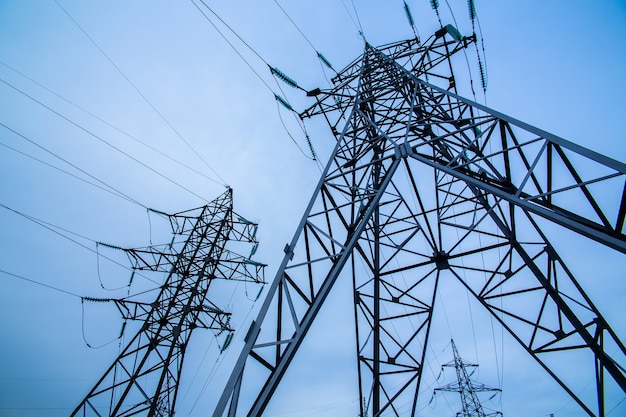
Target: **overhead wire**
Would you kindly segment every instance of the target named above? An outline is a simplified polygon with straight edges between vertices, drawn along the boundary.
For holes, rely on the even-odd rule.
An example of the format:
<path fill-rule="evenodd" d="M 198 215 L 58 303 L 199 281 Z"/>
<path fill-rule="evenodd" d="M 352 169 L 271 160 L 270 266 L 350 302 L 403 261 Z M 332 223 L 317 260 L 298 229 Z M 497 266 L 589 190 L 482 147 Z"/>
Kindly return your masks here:
<path fill-rule="evenodd" d="M 34 160 L 53 169 L 57 170 L 65 174 L 85 183 L 97 188 L 110 194 L 123 199 L 132 203 L 141 205 L 141 204 L 132 199 L 121 194 L 116 190 L 106 188 L 95 183 L 89 181 L 74 174 L 59 167 L 53 165 L 40 159 L 19 150 L 3 143 L 0 143 L 0 146 L 2 146 L 26 157 Z M 4 127 L 5 127 L 1 122 L 0 124 Z"/>
<path fill-rule="evenodd" d="M 277 89 L 281 92 L 282 96 L 276 93 L 274 89 L 270 86 L 260 74 L 240 52 L 213 21 L 196 2 L 196 0 L 189 0 L 242 60 L 274 96 L 276 100 L 293 113 L 298 123 L 300 123 L 298 114 L 284 97 L 287 97 L 277 81 Z M 279 79 L 288 85 L 299 90 L 306 91 L 301 87 L 290 77 L 276 67 L 272 65 L 236 31 L 223 19 L 203 0 L 198 1 L 257 57 L 266 65 L 275 79 Z M 279 108 L 277 110 L 281 123 L 294 143 L 303 154 L 306 157 L 315 161 L 316 159 L 314 150 L 312 148 L 312 157 L 309 158 L 286 127 Z M 307 143 L 311 140 L 307 137 Z"/>
<path fill-rule="evenodd" d="M 100 256 L 128 270 L 128 267 L 106 256 L 100 254 L 98 250 L 98 242 L 88 237 L 51 223 L 26 214 L 0 203 L 0 207 L 4 208 L 42 227 L 90 251 L 96 253 L 98 269 L 98 277 L 102 288 L 106 290 L 118 290 L 126 287 L 126 285 L 115 289 L 110 289 L 105 287 L 100 276 Z M 114 339 L 101 345 L 95 346 L 90 343 L 86 338 L 84 325 L 85 321 L 84 301 L 88 298 L 60 288 L 21 276 L 4 270 L 0 270 L 2 273 L 60 292 L 77 297 L 81 299 L 81 306 L 82 336 L 85 343 L 89 348 L 98 349 L 108 345 L 121 338 L 121 336 Z M 96 249 L 95 251 L 89 247 L 68 236 L 60 231 L 73 235 L 92 242 L 96 244 Z M 144 275 L 137 274 L 158 286 L 159 283 Z M 141 294 L 155 290 L 153 289 L 138 293 Z M 1 125 L 12 131 L 13 130 L 3 125 Z M 101 187 L 104 191 L 110 191 Z M 90 183 L 95 186 L 97 185 Z"/>
<path fill-rule="evenodd" d="M 61 231 L 85 239 L 95 244 L 99 243 L 95 240 L 83 235 L 45 221 L 12 208 L 0 202 L 0 207 L 12 212 L 46 229 L 62 237 L 87 250 L 97 255 L 97 251 L 93 249 L 77 240 L 72 238 L 65 234 L 60 232 Z M 113 259 L 103 255 L 99 255 L 113 263 L 124 268 L 124 269 L 133 270 L 127 266 Z M 157 285 L 161 285 L 158 282 L 142 274 L 136 274 Z"/>
<path fill-rule="evenodd" d="M 478 39 L 476 42 L 476 51 L 479 68 L 483 90 L 484 103 L 487 104 L 487 97 L 486 92 L 488 80 L 487 62 L 484 44 L 484 40 L 480 23 L 477 12 L 475 7 L 474 0 L 468 0 L 468 6 L 469 10 L 470 18 L 472 22 L 472 28 L 474 33 L 476 33 L 474 20 L 478 28 L 478 33 L 480 36 L 480 41 L 482 53 L 482 62 L 478 46 Z"/>
<path fill-rule="evenodd" d="M 470 87 L 473 99 L 476 101 L 476 93 L 474 87 L 474 82 L 467 52 L 465 48 L 463 48 L 463 52 L 465 59 L 467 67 L 469 78 L 470 83 Z M 453 21 L 456 28 L 459 30 L 459 26 L 454 13 L 448 1 L 449 0 L 444 0 L 448 8 Z M 439 15 L 437 9 L 437 13 L 439 17 Z"/>
<path fill-rule="evenodd" d="M 123 334 L 121 331 L 120 335 L 114 338 L 109 341 L 99 345 L 92 345 L 87 339 L 85 331 L 85 306 L 84 304 L 85 298 L 81 296 L 81 331 L 83 340 L 87 347 L 91 349 L 100 349 L 109 345 L 122 338 Z"/>
<path fill-rule="evenodd" d="M 7 271 L 3 269 L 0 269 L 0 272 L 6 275 L 26 281 L 52 290 L 82 299 L 83 297 L 73 292 L 69 291 L 35 280 Z"/>
<path fill-rule="evenodd" d="M 222 185 L 226 186 L 226 181 L 217 172 L 195 149 L 156 107 L 144 94 L 136 85 L 106 53 L 74 18 L 70 14 L 59 2 L 58 0 L 54 0 L 59 7 L 87 38 L 90 42 L 106 59 L 140 96 L 153 110 L 183 142 L 205 165 L 222 183 Z"/>
<path fill-rule="evenodd" d="M 270 86 L 265 80 L 258 72 L 240 52 L 224 34 L 204 11 L 198 5 L 195 0 L 189 0 L 218 33 L 231 48 L 244 62 L 262 83 L 270 92 L 274 93 L 273 89 Z M 251 49 L 264 63 L 265 61 L 255 50 Z M 211 8 L 206 5 L 206 3 L 202 2 L 207 8 L 209 10 L 215 15 Z M 227 24 L 226 26 L 230 28 Z"/>
<path fill-rule="evenodd" d="M 276 101 L 279 118 L 284 129 L 292 141 L 304 156 L 309 159 L 314 160 L 314 158 L 308 156 L 300 146 L 292 135 L 289 131 L 283 119 L 281 114 L 279 104 L 277 103 L 281 102 L 278 95 Z M 288 108 L 288 109 L 293 111 L 293 109 Z"/>
<path fill-rule="evenodd" d="M 48 284 L 35 280 L 1 269 L 0 268 L 0 273 L 29 282 L 36 285 L 43 287 L 81 299 L 81 331 L 83 340 L 88 347 L 92 349 L 98 349 L 106 346 L 114 342 L 122 337 L 122 333 L 121 335 L 101 345 L 95 346 L 93 345 L 87 340 L 85 332 L 85 314 L 84 301 L 88 298 L 72 292 L 49 284 Z M 70 233 L 74 233 L 63 229 L 61 229 Z M 32 219 L 29 215 L 26 218 Z M 1 204 L 4 208 L 9 208 Z M 10 210 L 16 212 L 15 210 L 9 209 Z M 77 234 L 78 236 L 85 237 Z"/>
<path fill-rule="evenodd" d="M 195 173 L 212 182 L 222 185 L 223 184 L 213 178 L 212 178 L 190 166 L 174 158 L 169 154 L 160 150 L 146 142 L 118 127 L 83 107 L 70 100 L 20 71 L 4 62 L 0 61 L 0 64 L 4 66 L 35 84 L 69 104 L 103 123 L 142 145 L 177 164 Z"/>
<path fill-rule="evenodd" d="M 349 10 L 349 9 L 345 3 L 345 0 L 341 0 L 343 6 L 351 20 L 353 24 L 359 33 L 363 33 L 362 32 L 359 26 Z"/>
<path fill-rule="evenodd" d="M 274 2 L 280 9 L 296 29 L 316 53 L 320 61 L 322 62 L 329 68 L 336 72 L 332 66 L 332 65 L 320 51 L 315 46 L 295 22 L 283 7 L 277 0 L 273 0 Z"/>
<path fill-rule="evenodd" d="M 8 145 L 2 144 L 4 146 L 17 152 L 21 153 L 42 163 L 43 164 L 47 165 L 66 173 L 69 175 L 93 185 L 121 198 L 146 209 L 148 207 L 126 194 L 96 177 L 74 164 L 31 139 L 1 122 L 0 125 L 9 131 L 35 146 L 40 149 L 72 167 L 98 182 L 109 189 L 106 189 L 68 172 L 32 156 L 13 148 Z"/>
<path fill-rule="evenodd" d="M 68 122 L 94 138 L 118 152 L 159 176 L 186 191 L 206 202 L 206 198 L 198 194 L 175 181 L 126 152 L 99 136 L 47 105 L 30 95 L 14 86 L 3 79 L 0 78 L 0 82 L 6 85 L 45 108 Z"/>
<path fill-rule="evenodd" d="M 356 6 L 354 2 L 354 0 L 351 0 L 351 3 L 357 20 L 360 31 L 360 35 L 365 39 L 365 36 L 363 28 Z"/>
<path fill-rule="evenodd" d="M 325 66 L 337 73 L 328 59 L 320 52 L 287 12 L 281 4 L 277 0 L 273 0 L 274 2 L 279 8 L 295 28 L 315 52 L 319 60 L 324 76 L 329 84 L 331 83 L 326 74 L 324 67 Z M 315 150 L 307 131 L 303 120 L 296 114 L 293 115 L 301 128 L 306 139 L 307 144 L 310 150 L 311 156 L 309 158 L 316 162 L 319 169 L 322 169 L 321 165 L 317 157 L 317 153 Z M 290 137 L 292 136 L 288 131 L 281 117 L 281 121 Z M 288 109 L 295 112 L 293 109 L 288 107 Z M 283 90 L 278 86 L 279 89 Z"/>
<path fill-rule="evenodd" d="M 305 126 L 304 121 L 296 110 L 292 107 L 290 103 L 280 95 L 274 94 L 276 101 L 292 113 L 294 119 L 299 126 L 303 133 L 311 154 L 311 157 L 308 156 L 297 142 L 287 127 L 280 112 L 280 108 L 277 103 L 277 110 L 282 126 L 288 135 L 303 155 L 308 159 L 313 160 L 321 171 L 321 166 L 317 156 L 317 154 L 312 143 Z M 277 88 L 279 89 L 283 96 L 286 96 L 280 84 L 277 81 Z"/>
<path fill-rule="evenodd" d="M 293 87 L 298 87 L 297 83 L 277 68 L 272 65 L 236 31 L 226 22 L 203 0 L 199 0 L 206 9 L 214 16 L 258 58 L 266 65 L 272 74 Z M 196 0 L 190 0 L 202 14 L 206 19 L 218 32 L 222 37 L 240 57 L 272 93 L 276 95 L 274 91 L 252 66 L 241 54 L 238 50 L 219 29 L 206 13 L 196 4 Z"/>
<path fill-rule="evenodd" d="M 496 364 L 499 386 L 503 385 L 504 349 L 503 335 L 501 335 L 501 345 L 500 350 L 501 354 L 499 356 L 496 344 L 496 338 L 493 319 L 490 315 L 491 329 L 493 342 L 494 354 L 496 360 Z M 473 0 L 468 0 L 468 10 L 470 19 L 472 23 L 472 31 L 476 34 L 474 20 L 478 25 L 481 39 L 483 54 L 484 57 L 484 42 L 482 38 L 482 33 L 478 19 L 478 15 L 476 11 L 475 5 Z M 478 49 L 478 40 L 475 40 L 476 51 L 478 64 L 481 77 L 481 81 L 485 103 L 487 99 L 486 92 L 486 69 L 486 63 L 484 70 Z M 468 69 L 472 94 L 476 102 L 476 96 L 473 84 L 473 80 L 469 60 L 465 48 L 463 51 Z M 445 0 L 447 6 L 449 10 L 455 25 L 458 27 L 457 21 L 449 1 Z M 483 267 L 485 270 L 485 266 L 484 254 L 481 252 Z M 478 350 L 476 344 L 476 339 L 474 336 L 474 341 L 476 354 L 478 357 Z M 438 6 L 438 0 L 431 0 L 431 4 Z M 480 233 L 478 236 L 480 246 L 482 247 L 482 243 Z M 474 325 L 472 320 L 472 331 L 474 332 Z M 468 306 L 469 304 L 469 294 L 467 294 L 468 298 Z M 470 308 L 470 317 L 471 315 L 471 306 Z M 439 18 L 438 9 L 437 14 Z"/>
<path fill-rule="evenodd" d="M 288 101 L 284 99 L 279 95 L 275 94 L 275 99 L 291 112 L 296 122 L 300 127 L 303 132 L 306 141 L 311 153 L 311 157 L 308 156 L 297 143 L 288 129 L 284 121 L 280 112 L 280 108 L 278 108 L 278 112 L 280 120 L 285 130 L 289 136 L 306 158 L 313 160 L 321 170 L 320 162 L 317 158 L 317 154 L 311 141 L 305 126 L 304 121 L 300 116 L 298 112 L 291 106 Z M 277 87 L 283 96 L 287 97 L 282 88 L 278 82 L 276 82 Z"/>

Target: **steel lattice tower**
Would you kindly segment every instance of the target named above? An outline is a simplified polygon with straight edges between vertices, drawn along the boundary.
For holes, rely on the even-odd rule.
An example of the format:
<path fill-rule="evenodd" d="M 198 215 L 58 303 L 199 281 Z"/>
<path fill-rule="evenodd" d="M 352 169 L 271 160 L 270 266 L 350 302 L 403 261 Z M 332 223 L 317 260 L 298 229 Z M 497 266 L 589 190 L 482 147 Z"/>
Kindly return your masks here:
<path fill-rule="evenodd" d="M 291 241 L 258 316 L 249 329 L 245 346 L 212 416 L 261 416 L 337 280 L 352 281 L 357 352 L 360 416 L 415 415 L 439 283 L 455 279 L 589 416 L 605 415 L 605 389 L 626 390 L 626 349 L 549 241 L 540 223 L 555 223 L 620 252 L 626 252 L 624 225 L 626 210 L 626 165 L 577 145 L 460 96 L 452 68 L 453 56 L 475 42 L 475 37 L 463 37 L 449 24 L 422 43 L 416 39 L 375 47 L 366 43 L 362 56 L 333 78 L 334 89 L 310 91 L 318 101 L 300 117 L 324 116 L 336 138 L 336 146 Z M 553 363 L 574 360 L 594 379 L 594 398 L 582 397 L 576 390 L 576 378 Z"/>
<path fill-rule="evenodd" d="M 166 216 L 172 225 L 173 238 L 169 244 L 137 249 L 124 249 L 135 271 L 151 271 L 165 273 L 167 277 L 155 302 L 86 298 L 93 301 L 114 301 L 125 319 L 143 321 L 142 327 L 130 340 L 112 364 L 71 415 L 80 416 L 170 416 L 174 415 L 178 388 L 186 350 L 193 330 L 197 328 L 211 329 L 216 332 L 229 332 L 223 343 L 229 343 L 233 335 L 229 324 L 231 315 L 209 299 L 208 291 L 214 279 L 239 280 L 261 282 L 263 265 L 230 251 L 227 247 L 230 241 L 248 242 L 253 245 L 252 256 L 257 244 L 255 237 L 257 225 L 235 214 L 232 205 L 232 190 L 228 189 L 224 194 L 203 207 Z"/>
<path fill-rule="evenodd" d="M 435 394 L 437 391 L 448 392 L 458 392 L 461 398 L 462 407 L 462 411 L 456 413 L 456 417 L 486 417 L 503 415 L 499 412 L 486 413 L 479 398 L 477 393 L 482 392 L 499 392 L 500 389 L 489 387 L 483 384 L 477 383 L 471 380 L 471 375 L 466 368 L 475 368 L 479 365 L 469 363 L 463 360 L 460 355 L 453 340 L 451 340 L 451 345 L 453 352 L 453 360 L 441 367 L 450 367 L 455 369 L 456 377 L 457 381 L 435 389 Z"/>

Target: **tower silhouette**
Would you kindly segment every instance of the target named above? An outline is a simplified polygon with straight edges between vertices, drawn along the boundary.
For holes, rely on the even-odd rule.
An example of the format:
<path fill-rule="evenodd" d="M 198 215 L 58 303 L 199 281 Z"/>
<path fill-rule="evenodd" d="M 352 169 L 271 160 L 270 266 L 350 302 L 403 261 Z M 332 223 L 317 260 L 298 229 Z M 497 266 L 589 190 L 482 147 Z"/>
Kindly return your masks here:
<path fill-rule="evenodd" d="M 224 334 L 222 349 L 231 341 L 230 315 L 210 299 L 208 292 L 214 280 L 219 279 L 261 282 L 263 265 L 249 259 L 256 249 L 256 225 L 233 212 L 232 191 L 230 187 L 224 194 L 203 207 L 169 215 L 164 213 L 172 227 L 173 239 L 167 244 L 138 249 L 124 249 L 135 271 L 152 271 L 168 274 L 155 301 L 139 301 L 131 297 L 123 299 L 103 299 L 85 298 L 94 301 L 110 301 L 115 303 L 125 319 L 142 321 L 142 326 L 124 347 L 119 355 L 71 415 L 82 416 L 130 416 L 134 415 L 157 416 L 174 416 L 179 383 L 185 356 L 192 332 L 198 328 L 209 329 Z M 237 241 L 252 244 L 251 256 L 243 256 L 231 251 L 228 243 Z"/>
<path fill-rule="evenodd" d="M 349 281 L 353 287 L 357 369 L 361 416 L 416 415 L 435 303 L 442 280 L 454 280 L 462 286 L 578 405 L 583 412 L 592 416 L 605 416 L 605 389 L 626 390 L 626 349 L 557 252 L 542 225 L 551 222 L 625 254 L 626 165 L 496 111 L 459 95 L 452 59 L 477 39 L 463 36 L 449 24 L 422 42 L 417 38 L 376 47 L 366 43 L 363 54 L 333 78 L 333 89 L 309 91 L 317 103 L 300 114 L 302 118 L 323 115 L 336 139 L 336 145 L 300 221 L 258 315 L 247 332 L 244 347 L 212 416 L 262 415 L 337 280 Z M 553 363 L 573 360 L 595 377 L 593 398 L 577 393 L 575 376 Z"/>
<path fill-rule="evenodd" d="M 469 363 L 463 360 L 460 355 L 453 340 L 450 342 L 453 352 L 453 360 L 441 367 L 450 367 L 455 369 L 456 377 L 457 381 L 435 389 L 435 393 L 439 391 L 444 392 L 458 392 L 461 398 L 462 410 L 456 413 L 456 417 L 485 417 L 503 415 L 499 412 L 485 412 L 477 393 L 484 392 L 500 392 L 500 389 L 489 387 L 483 384 L 472 381 L 471 376 L 473 372 L 468 372 L 468 368 L 475 368 L 479 365 Z"/>

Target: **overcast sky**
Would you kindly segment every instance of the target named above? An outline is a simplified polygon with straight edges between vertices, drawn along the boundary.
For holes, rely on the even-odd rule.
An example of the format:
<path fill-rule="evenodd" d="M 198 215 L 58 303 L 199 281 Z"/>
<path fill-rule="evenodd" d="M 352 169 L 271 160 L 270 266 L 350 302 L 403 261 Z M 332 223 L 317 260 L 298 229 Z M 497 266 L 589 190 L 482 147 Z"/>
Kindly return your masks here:
<path fill-rule="evenodd" d="M 271 280 L 320 175 L 319 166 L 310 159 L 303 132 L 287 110 L 277 105 L 274 94 L 281 94 L 299 111 L 313 103 L 301 92 L 274 81 L 266 64 L 278 67 L 305 88 L 328 87 L 328 75 L 316 55 L 316 48 L 339 70 L 363 52 L 362 33 L 373 46 L 413 36 L 400 1 L 349 0 L 279 1 L 306 38 L 296 29 L 273 0 L 239 2 L 205 1 L 254 51 L 248 48 L 209 13 L 234 47 L 230 46 L 190 1 L 0 0 L 0 271 L 0 358 L 0 416 L 67 416 L 118 354 L 121 319 L 111 304 L 81 304 L 80 296 L 121 297 L 127 290 L 106 291 L 127 284 L 129 272 L 95 255 L 97 241 L 124 247 L 144 246 L 164 235 L 158 218 L 147 216 L 146 206 L 170 213 L 200 206 L 221 194 L 226 184 L 234 188 L 235 212 L 260 222 L 258 260 L 268 264 L 266 276 Z M 488 95 L 476 97 L 493 108 L 620 161 L 626 161 L 624 122 L 626 87 L 626 2 L 620 0 L 476 1 L 487 59 Z M 305 369 L 308 358 L 317 355 L 317 363 L 333 364 L 333 372 L 321 368 L 299 387 L 296 371 L 287 375 L 293 390 L 281 389 L 278 404 L 272 403 L 268 416 L 357 415 L 357 389 L 338 365 L 354 352 L 340 353 L 340 347 L 354 348 L 341 324 L 332 324 L 330 308 L 312 331 L 294 368 Z M 481 363 L 480 382 L 502 386 L 503 394 L 488 404 L 510 416 L 579 415 L 566 395 L 544 389 L 541 377 L 518 351 L 478 349 L 479 343 L 467 338 L 456 342 L 464 358 Z M 619 335 L 626 335 L 626 324 L 620 304 L 626 296 L 623 256 L 579 239 L 562 254 Z M 241 335 L 221 357 L 210 334 L 195 333 L 187 362 L 190 366 L 179 396 L 180 416 L 206 416 L 241 345 Z M 234 312 L 234 325 L 245 330 L 254 316 L 256 288 L 233 285 L 217 303 Z M 426 38 L 439 27 L 428 0 L 410 0 L 419 35 Z M 333 137 L 320 119 L 306 123 L 313 145 L 324 165 L 333 145 Z M 453 415 L 461 407 L 452 395 L 426 408 L 424 414 Z M 465 1 L 449 0 L 462 34 L 471 30 Z M 608 404 L 611 416 L 626 415 L 624 393 L 615 393 Z M 446 345 L 433 348 L 438 352 L 433 369 L 453 358 Z M 316 382 L 332 380 L 335 396 L 316 393 Z M 454 23 L 445 1 L 440 1 L 443 23 Z M 117 196 L 76 178 L 108 184 Z M 68 293 L 25 281 L 11 274 L 43 283 Z M 22 215 L 55 225 L 45 228 Z M 477 66 L 470 67 L 476 80 Z"/>

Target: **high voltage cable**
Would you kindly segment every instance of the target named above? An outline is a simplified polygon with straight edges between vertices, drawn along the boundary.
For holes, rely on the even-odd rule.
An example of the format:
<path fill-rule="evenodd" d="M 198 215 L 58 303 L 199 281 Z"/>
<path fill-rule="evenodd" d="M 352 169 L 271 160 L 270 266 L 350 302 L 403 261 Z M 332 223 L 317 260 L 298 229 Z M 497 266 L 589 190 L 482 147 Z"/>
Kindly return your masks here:
<path fill-rule="evenodd" d="M 86 182 L 94 186 L 102 189 L 135 204 L 147 209 L 148 207 L 110 185 L 101 180 L 61 157 L 39 144 L 1 122 L 0 125 L 1 126 L 18 136 L 67 164 L 109 188 L 108 190 L 70 173 L 27 154 L 11 147 L 5 144 L 1 144 L 1 145 L 34 159 L 42 163 L 74 177 L 78 179 Z"/>
<path fill-rule="evenodd" d="M 211 19 L 199 6 L 195 0 L 190 0 L 196 8 L 235 52 L 253 72 L 274 96 L 276 100 L 289 110 L 293 112 L 298 121 L 297 113 L 286 99 L 276 93 L 273 89 L 243 56 Z M 253 48 L 203 0 L 199 0 L 202 5 L 208 10 L 232 33 L 269 68 L 272 75 L 280 79 L 287 84 L 303 91 L 307 91 L 302 88 L 293 80 L 277 68 L 272 66 Z M 278 114 L 281 122 L 287 133 L 292 140 L 305 157 L 308 157 L 289 132 L 286 127 L 280 113 L 280 109 L 278 109 Z M 316 161 L 316 156 L 307 134 L 307 142 L 311 148 L 312 158 L 308 158 Z M 278 82 L 277 87 L 284 97 L 286 95 Z M 321 60 L 323 56 L 318 52 Z"/>
<path fill-rule="evenodd" d="M 4 62 L 0 61 L 0 64 L 3 65 L 13 71 L 64 101 L 69 104 L 75 107 L 128 137 L 177 164 L 203 177 L 208 180 L 221 185 L 223 184 L 216 180 L 180 161 L 174 158 L 170 155 L 147 143 L 123 130 L 109 122 L 83 107 L 77 104 L 56 92 Z"/>
<path fill-rule="evenodd" d="M 363 38 L 364 36 L 363 30 L 357 11 L 356 13 L 356 8 L 353 1 L 352 0 L 352 4 L 356 17 L 357 20 L 355 21 L 347 5 L 346 5 L 344 0 L 341 0 L 342 3 L 345 9 L 353 23 L 355 27 L 359 32 L 359 33 Z"/>
<path fill-rule="evenodd" d="M 269 67 L 271 68 L 271 65 L 253 48 L 249 44 L 230 26 L 216 13 L 213 10 L 210 6 L 208 6 L 204 0 L 199 0 L 218 20 L 225 26 L 249 49 L 262 61 Z M 195 4 L 194 0 L 191 1 Z"/>
<path fill-rule="evenodd" d="M 191 2 L 204 17 L 213 27 L 218 33 L 228 44 L 233 50 L 244 62 L 251 70 L 257 77 L 267 88 L 269 90 L 274 93 L 273 89 L 269 85 L 254 68 L 241 54 L 237 49 L 228 39 L 223 33 L 215 24 L 205 12 L 196 4 L 195 0 L 190 0 Z M 214 14 L 215 14 L 207 5 L 203 2 L 204 5 Z M 258 56 L 265 62 L 256 51 L 252 51 Z M 226 25 L 229 29 L 231 28 L 227 25 Z"/>
<path fill-rule="evenodd" d="M 354 0 L 351 0 L 351 2 L 356 18 L 360 28 L 361 34 L 364 38 L 365 37 L 362 24 L 360 20 L 358 12 L 355 5 Z"/>
<path fill-rule="evenodd" d="M 308 38 L 302 31 L 294 21 L 277 0 L 273 0 L 274 2 L 280 9 L 285 15 L 288 19 L 298 31 L 311 47 L 317 52 L 317 50 L 313 44 Z"/>
<path fill-rule="evenodd" d="M 275 4 L 278 6 L 288 19 L 311 47 L 316 53 L 319 60 L 322 63 L 330 69 L 337 73 L 337 72 L 333 67 L 329 60 L 320 52 L 318 50 L 295 22 L 278 1 L 274 0 Z M 327 78 L 325 73 L 322 64 L 322 71 L 324 72 L 324 76 Z"/>
<path fill-rule="evenodd" d="M 7 148 L 28 158 L 30 158 L 42 164 L 59 171 L 74 178 L 84 182 L 92 186 L 109 193 L 115 196 L 139 205 L 143 207 L 144 206 L 131 198 L 126 196 L 117 190 L 113 189 L 110 185 L 105 184 L 112 189 L 108 189 L 78 176 L 59 167 L 53 165 L 40 159 L 19 150 L 3 143 L 0 143 L 0 145 Z M 0 124 L 6 128 L 6 126 L 1 123 Z"/>
<path fill-rule="evenodd" d="M 474 82 L 468 56 L 467 53 L 466 48 L 463 48 L 463 54 L 465 58 L 466 63 L 469 77 L 471 93 L 475 102 L 476 100 L 476 93 L 474 87 Z M 453 21 L 456 28 L 459 29 L 459 26 L 452 8 L 448 0 L 444 0 L 449 11 Z M 436 9 L 438 15 L 438 9 Z M 456 85 L 455 88 L 456 90 Z"/>
<path fill-rule="evenodd" d="M 318 58 L 326 65 L 331 69 L 335 70 L 325 56 L 320 53 L 310 40 L 303 32 L 295 22 L 277 0 L 274 0 L 275 4 L 278 6 L 288 19 L 311 47 L 317 54 Z"/>
<path fill-rule="evenodd" d="M 77 294 L 57 287 L 38 281 L 16 274 L 7 271 L 0 268 L 0 272 L 7 275 L 41 286 L 46 287 L 53 290 L 82 299 L 82 296 Z"/>
<path fill-rule="evenodd" d="M 483 64 L 478 47 L 478 40 L 476 40 L 476 51 L 483 90 L 483 95 L 486 104 L 487 99 L 486 94 L 488 76 L 487 67 L 487 62 L 484 45 L 484 41 L 482 33 L 482 29 L 480 23 L 477 12 L 475 7 L 474 0 L 468 0 L 468 6 L 469 16 L 472 23 L 472 28 L 475 34 L 475 21 L 478 28 L 478 32 L 480 35 L 480 41 L 484 63 L 484 67 Z"/>
<path fill-rule="evenodd" d="M 93 253 L 106 259 L 111 262 L 128 270 L 133 270 L 126 265 L 120 263 L 104 255 L 99 254 L 97 251 L 62 233 L 58 230 L 68 233 L 97 244 L 98 242 L 93 239 L 45 221 L 19 211 L 8 206 L 0 202 L 0 207 L 12 212 L 46 229 L 60 236 Z M 161 285 L 159 283 L 148 277 L 139 273 L 135 273 L 157 285 Z"/>
<path fill-rule="evenodd" d="M 193 147 L 175 128 L 165 117 L 126 75 L 82 27 L 57 0 L 53 0 L 87 38 L 110 63 L 118 72 L 154 111 L 187 146 L 209 169 L 212 172 L 222 181 L 222 185 L 226 185 L 226 182 L 208 163 Z"/>
<path fill-rule="evenodd" d="M 272 74 L 293 87 L 298 88 L 297 83 L 277 68 L 273 66 L 266 60 L 229 25 L 224 20 L 203 0 L 199 0 L 206 9 L 214 16 L 235 36 L 255 55 L 269 68 Z M 272 88 L 240 53 L 237 49 L 218 28 L 208 15 L 199 7 L 195 0 L 190 0 L 206 19 L 216 30 L 229 45 L 248 66 L 269 90 L 274 94 L 276 94 Z"/>
<path fill-rule="evenodd" d="M 309 157 L 308 156 L 296 141 L 287 128 L 282 117 L 278 104 L 280 101 L 279 96 L 276 96 L 278 113 L 279 117 L 280 120 L 283 127 L 290 138 L 296 146 L 304 156 L 310 159 L 314 159 Z M 293 111 L 293 107 L 289 110 Z"/>
<path fill-rule="evenodd" d="M 144 163 L 112 144 L 108 142 L 104 139 L 75 122 L 38 100 L 21 90 L 0 78 L 0 82 L 6 85 L 47 109 L 65 120 L 83 131 L 98 140 L 122 154 L 149 170 L 168 181 L 181 188 L 204 201 L 206 201 L 205 198 L 187 188 Z"/>

